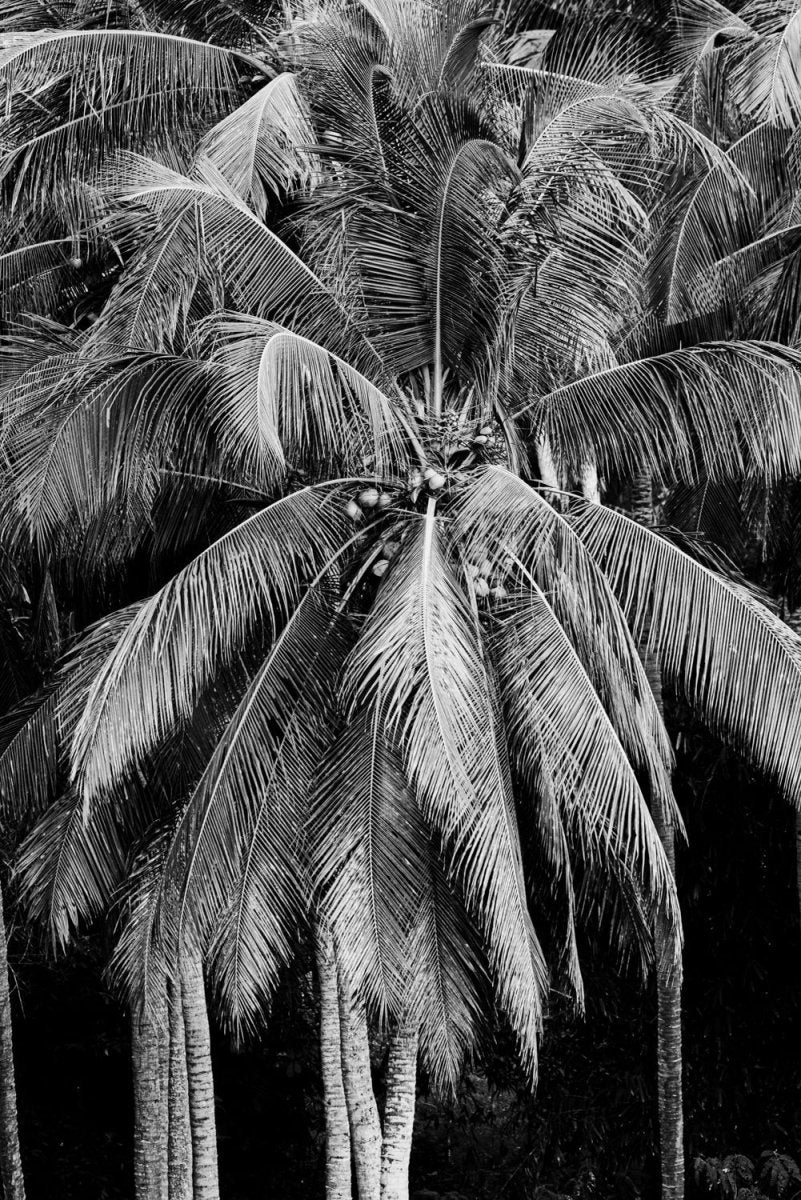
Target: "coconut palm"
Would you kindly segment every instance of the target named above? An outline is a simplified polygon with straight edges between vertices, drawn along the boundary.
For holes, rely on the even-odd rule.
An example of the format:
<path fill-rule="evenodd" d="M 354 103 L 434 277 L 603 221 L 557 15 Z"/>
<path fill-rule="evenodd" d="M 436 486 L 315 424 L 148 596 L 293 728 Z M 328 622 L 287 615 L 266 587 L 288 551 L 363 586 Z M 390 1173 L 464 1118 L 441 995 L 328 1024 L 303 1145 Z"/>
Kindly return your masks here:
<path fill-rule="evenodd" d="M 560 496 L 558 488 L 588 469 L 662 475 L 796 470 L 798 462 L 798 355 L 774 343 L 730 341 L 624 354 L 622 335 L 642 318 L 648 210 L 664 176 L 649 165 L 695 157 L 710 170 L 733 173 L 721 148 L 667 106 L 659 86 L 615 74 L 613 62 L 554 37 L 539 68 L 508 65 L 509 40 L 472 6 L 380 5 L 354 13 L 333 7 L 305 12 L 284 44 L 284 71 L 207 132 L 201 113 L 146 159 L 148 129 L 109 133 L 100 148 L 129 150 L 105 169 L 95 142 L 85 152 L 97 260 L 116 246 L 125 265 L 95 323 L 31 359 L 6 393 L 7 526 L 12 544 L 67 556 L 103 526 L 128 553 L 180 473 L 255 499 L 256 512 L 224 534 L 140 608 L 96 675 L 71 739 L 72 781 L 90 812 L 114 804 L 121 786 L 234 670 L 242 654 L 252 661 L 239 701 L 164 850 L 150 914 L 153 935 L 201 944 L 232 1025 L 246 1028 L 262 1010 L 313 887 L 319 912 L 334 931 L 340 972 L 354 993 L 419 1044 L 434 1075 L 452 1079 L 475 1038 L 482 953 L 532 1074 L 547 985 L 545 935 L 532 924 L 518 822 L 533 826 L 565 901 L 565 969 L 580 990 L 573 927 L 588 893 L 577 881 L 601 877 L 627 908 L 677 917 L 671 873 L 647 801 L 676 821 L 669 784 L 670 748 L 637 648 L 658 647 L 662 672 L 795 800 L 794 723 L 799 694 L 796 640 L 747 595 L 665 539 L 616 512 Z M 75 52 L 69 38 L 25 42 L 24 77 L 51 81 Z M 81 50 L 98 79 L 116 43 L 104 30 Z M 35 171 L 19 167 L 18 194 L 44 202 Z M 542 488 L 527 460 L 525 438 L 536 440 Z M 128 76 L 109 83 L 127 103 Z M 483 945 L 465 953 L 472 925 Z M 176 80 L 192 65 L 174 58 Z"/>

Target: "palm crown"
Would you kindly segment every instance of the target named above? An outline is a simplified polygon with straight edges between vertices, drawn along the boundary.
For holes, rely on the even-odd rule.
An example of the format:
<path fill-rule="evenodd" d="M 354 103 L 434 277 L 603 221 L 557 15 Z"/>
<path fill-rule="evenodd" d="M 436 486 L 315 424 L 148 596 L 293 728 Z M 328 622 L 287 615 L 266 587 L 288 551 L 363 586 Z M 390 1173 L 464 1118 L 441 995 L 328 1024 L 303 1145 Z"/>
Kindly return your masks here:
<path fill-rule="evenodd" d="M 205 496 L 255 497 L 256 511 L 226 530 L 149 600 L 104 620 L 80 642 L 0 760 L 6 791 L 58 741 L 68 754 L 71 794 L 44 819 L 57 847 L 65 825 L 122 858 L 120 829 L 145 836 L 130 814 L 149 778 L 174 779 L 181 812 L 144 861 L 138 903 L 118 960 L 130 987 L 178 936 L 203 946 L 230 1020 L 247 1026 L 262 1008 L 312 897 L 333 928 L 346 974 L 378 1011 L 417 1021 L 432 1071 L 451 1078 L 474 1040 L 486 964 L 528 1066 L 534 1069 L 552 946 L 580 996 L 574 921 L 592 915 L 587 881 L 602 875 L 614 932 L 636 942 L 656 912 L 678 927 L 673 881 L 647 803 L 672 813 L 670 745 L 637 651 L 657 646 L 665 675 L 795 800 L 801 665 L 796 638 L 742 588 L 622 513 L 561 492 L 585 470 L 687 474 L 798 469 L 798 354 L 767 341 L 693 341 L 662 326 L 652 294 L 668 260 L 677 279 L 682 263 L 671 188 L 692 172 L 730 182 L 746 170 L 681 114 L 681 88 L 632 78 L 598 41 L 568 53 L 557 34 L 539 65 L 509 65 L 514 37 L 470 3 L 314 7 L 293 23 L 279 72 L 237 107 L 236 55 L 177 35 L 112 29 L 23 35 L 9 42 L 0 63 L 13 103 L 7 176 L 16 191 L 6 269 L 19 271 L 10 299 L 50 302 L 49 192 L 67 187 L 58 161 L 45 177 L 43 144 L 78 145 L 86 175 L 70 193 L 74 225 L 63 231 L 90 261 L 56 266 L 78 274 L 76 320 L 68 327 L 29 318 L 4 369 L 3 454 L 9 485 L 3 511 L 13 550 L 57 561 L 134 553 L 188 484 Z M 35 830 L 22 861 L 33 897 L 46 895 L 61 934 L 119 880 L 119 870 L 101 872 L 79 898 L 37 858 Z M 53 105 L 40 143 L 22 138 L 31 83 L 50 91 L 77 60 L 65 107 L 96 105 L 103 144 Z M 531 920 L 541 872 L 559 900 L 559 937 Z M 153 109 L 140 98 L 165 69 L 169 82 Z M 92 324 L 80 296 L 109 293 Z M 540 484 L 526 446 L 537 443 Z"/>

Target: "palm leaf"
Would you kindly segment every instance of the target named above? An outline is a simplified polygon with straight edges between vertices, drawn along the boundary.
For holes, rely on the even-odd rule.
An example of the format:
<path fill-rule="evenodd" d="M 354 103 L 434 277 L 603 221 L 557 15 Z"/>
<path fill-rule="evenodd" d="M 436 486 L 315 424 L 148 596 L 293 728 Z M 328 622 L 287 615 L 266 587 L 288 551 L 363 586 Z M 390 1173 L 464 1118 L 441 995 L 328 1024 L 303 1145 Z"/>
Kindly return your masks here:
<path fill-rule="evenodd" d="M 344 692 L 350 712 L 372 707 L 380 695 L 382 719 L 402 748 L 406 772 L 419 794 L 425 818 L 442 837 L 448 862 L 486 939 L 500 999 L 516 1031 L 526 1065 L 534 1074 L 546 976 L 544 961 L 528 914 L 508 770 L 498 732 L 498 715 L 470 608 L 451 571 L 440 525 L 430 504 L 426 517 L 408 531 L 406 542 L 385 577 L 346 670 Z"/>
<path fill-rule="evenodd" d="M 734 341 L 701 344 L 615 365 L 563 384 L 517 411 L 516 416 L 529 413 L 569 462 L 585 462 L 597 457 L 601 469 L 621 468 L 634 472 L 645 470 L 668 479 L 705 474 L 711 477 L 755 473 L 770 477 L 797 471 L 801 438 L 798 401 L 801 358 L 796 350 L 775 343 Z"/>
<path fill-rule="evenodd" d="M 319 169 L 311 150 L 315 137 L 294 76 L 286 72 L 277 76 L 206 134 L 199 147 L 199 154 L 206 156 L 222 174 L 235 193 L 262 219 L 266 218 L 271 192 L 276 199 L 309 186 Z"/>
<path fill-rule="evenodd" d="M 347 521 L 341 481 L 306 488 L 282 498 L 226 533 L 144 604 L 99 671 L 75 732 L 72 749 L 73 775 L 87 799 L 112 785 L 131 761 L 145 754 L 183 717 L 188 717 L 198 696 L 217 670 L 242 649 L 254 630 L 276 628 L 296 603 L 304 580 L 309 580 L 341 551 Z"/>
<path fill-rule="evenodd" d="M 795 803 L 799 803 L 799 714 L 801 703 L 801 652 L 798 639 L 742 586 L 727 580 L 653 531 L 610 509 L 578 504 L 574 519 L 575 530 L 604 571 L 632 626 L 634 636 L 658 648 L 664 675 L 696 705 L 713 730 L 735 745 Z"/>

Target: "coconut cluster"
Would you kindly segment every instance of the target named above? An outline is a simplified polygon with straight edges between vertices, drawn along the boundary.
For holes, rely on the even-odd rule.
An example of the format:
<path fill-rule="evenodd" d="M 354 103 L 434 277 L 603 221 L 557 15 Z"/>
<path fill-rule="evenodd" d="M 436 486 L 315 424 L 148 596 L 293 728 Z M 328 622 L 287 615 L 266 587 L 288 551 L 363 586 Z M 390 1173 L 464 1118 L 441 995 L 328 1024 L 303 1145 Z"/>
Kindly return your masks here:
<path fill-rule="evenodd" d="M 493 564 L 489 559 L 484 559 L 481 564 L 467 563 L 467 572 L 471 579 L 474 592 L 477 598 L 481 600 L 490 600 L 497 603 L 507 599 L 508 591 L 500 580 L 501 573 L 498 569 L 497 564 Z"/>
<path fill-rule="evenodd" d="M 356 500 L 352 499 L 346 504 L 346 513 L 355 521 L 360 519 L 371 510 L 383 511 L 393 502 L 390 493 L 380 491 L 374 487 L 370 487 L 360 492 Z"/>

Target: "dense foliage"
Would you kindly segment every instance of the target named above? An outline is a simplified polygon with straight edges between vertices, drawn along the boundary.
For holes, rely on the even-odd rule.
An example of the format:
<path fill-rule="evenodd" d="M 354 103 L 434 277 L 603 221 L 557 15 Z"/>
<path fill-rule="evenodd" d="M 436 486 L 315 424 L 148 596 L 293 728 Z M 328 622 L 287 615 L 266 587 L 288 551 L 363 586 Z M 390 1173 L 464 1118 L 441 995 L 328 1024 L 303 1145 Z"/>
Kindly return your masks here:
<path fill-rule="evenodd" d="M 792 805 L 801 805 L 801 691 L 796 478 L 801 470 L 798 242 L 801 10 L 795 0 L 664 4 L 510 3 L 491 15 L 469 0 L 310 4 L 280 15 L 254 5 L 15 3 L 0 18 L 2 245 L 0 647 L 4 660 L 0 754 L 12 978 L 16 974 L 22 1141 L 31 1193 L 72 1195 L 100 1176 L 107 1196 L 130 1194 L 124 1043 L 134 1028 L 137 1200 L 153 1200 L 144 1145 L 158 1142 L 158 1121 L 144 1119 L 149 1052 L 177 1156 L 181 1068 L 191 1107 L 202 1055 L 190 1029 L 191 964 L 202 964 L 218 1029 L 214 1055 L 223 1194 L 333 1195 L 331 1111 L 322 1096 L 315 1036 L 326 1019 L 320 948 L 331 944 L 343 1026 L 341 1060 L 357 1177 L 362 1165 L 346 1031 L 370 1023 L 374 1089 L 387 1129 L 398 1092 L 392 1056 L 408 1040 L 420 1069 L 411 1189 L 439 1196 L 636 1196 L 682 1196 L 680 990 L 683 965 L 688 1188 L 701 1194 L 793 1196 L 798 1185 L 798 890 Z M 216 1168 L 195 1109 L 188 1116 L 198 1200 L 216 1196 Z M 37 1081 L 58 1049 L 62 1078 L 46 1120 Z M 403 1169 L 381 1194 L 393 1200 L 406 1188 Z"/>

